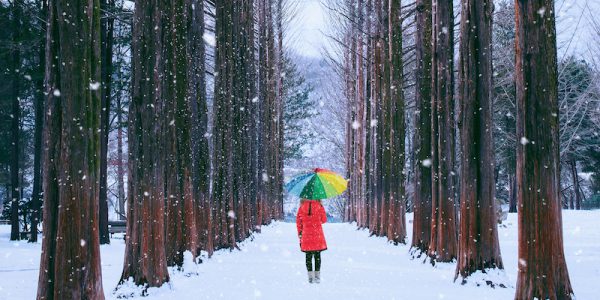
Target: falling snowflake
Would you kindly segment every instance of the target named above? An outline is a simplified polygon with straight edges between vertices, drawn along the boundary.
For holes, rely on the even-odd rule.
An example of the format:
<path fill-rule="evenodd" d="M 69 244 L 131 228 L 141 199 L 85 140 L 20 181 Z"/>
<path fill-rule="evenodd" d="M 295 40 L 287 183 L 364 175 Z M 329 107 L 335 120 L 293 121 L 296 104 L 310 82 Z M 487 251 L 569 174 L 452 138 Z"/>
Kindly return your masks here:
<path fill-rule="evenodd" d="M 520 142 L 522 145 L 525 145 L 529 143 L 530 141 L 525 137 L 521 137 Z"/>
<path fill-rule="evenodd" d="M 519 266 L 524 267 L 528 266 L 527 265 L 527 261 L 525 259 L 521 258 L 519 260 Z"/>
<path fill-rule="evenodd" d="M 81 239 L 80 242 L 81 247 L 84 247 L 86 245 L 86 241 L 83 239 Z"/>
<path fill-rule="evenodd" d="M 98 90 L 100 86 L 100 83 L 98 82 L 91 82 L 90 85 L 90 89 L 96 91 L 94 90 Z"/>
<path fill-rule="evenodd" d="M 542 8 L 538 9 L 537 13 L 541 16 L 543 16 L 544 15 L 546 11 L 546 7 L 540 7 Z"/>
<path fill-rule="evenodd" d="M 360 123 L 358 121 L 354 121 L 352 124 L 352 128 L 355 129 L 361 128 L 360 127 Z"/>
<path fill-rule="evenodd" d="M 422 162 L 422 166 L 427 167 L 431 167 L 432 164 L 432 160 L 428 158 L 426 160 L 425 158 Z"/>
<path fill-rule="evenodd" d="M 371 127 L 376 127 L 378 123 L 379 122 L 375 119 L 371 119 L 370 124 Z"/>
<path fill-rule="evenodd" d="M 61 95 L 61 93 L 59 89 L 55 89 L 53 92 L 53 95 L 56 97 L 60 97 Z"/>
<path fill-rule="evenodd" d="M 227 214 L 229 218 L 230 218 L 234 219 L 235 217 L 235 212 L 233 210 L 229 210 Z"/>

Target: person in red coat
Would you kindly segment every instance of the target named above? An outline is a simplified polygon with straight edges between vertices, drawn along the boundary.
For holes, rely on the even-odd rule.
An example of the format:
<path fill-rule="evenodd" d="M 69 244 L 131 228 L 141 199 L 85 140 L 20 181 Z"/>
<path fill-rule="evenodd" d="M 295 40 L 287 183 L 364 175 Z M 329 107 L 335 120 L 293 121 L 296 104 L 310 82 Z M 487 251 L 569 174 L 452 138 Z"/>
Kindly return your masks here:
<path fill-rule="evenodd" d="M 302 199 L 296 218 L 296 222 L 301 251 L 306 252 L 306 265 L 308 273 L 308 277 L 309 283 L 320 283 L 320 271 L 321 259 L 320 252 L 328 249 L 322 228 L 322 224 L 326 222 L 327 218 L 325 210 L 320 201 L 321 200 L 312 200 Z M 315 268 L 313 272 L 312 266 L 313 256 L 315 263 Z"/>

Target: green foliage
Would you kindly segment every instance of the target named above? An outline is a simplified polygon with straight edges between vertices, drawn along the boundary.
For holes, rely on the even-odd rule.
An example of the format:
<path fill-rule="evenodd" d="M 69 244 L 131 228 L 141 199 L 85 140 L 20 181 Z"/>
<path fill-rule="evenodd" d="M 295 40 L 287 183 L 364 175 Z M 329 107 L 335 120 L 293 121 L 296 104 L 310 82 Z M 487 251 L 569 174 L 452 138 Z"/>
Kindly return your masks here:
<path fill-rule="evenodd" d="M 286 160 L 296 160 L 304 157 L 304 148 L 313 144 L 317 135 L 310 124 L 310 119 L 317 115 L 316 104 L 311 98 L 311 94 L 314 89 L 311 85 L 307 83 L 303 75 L 299 72 L 297 67 L 294 62 L 286 58 L 284 61 L 284 78 L 283 82 L 285 95 L 284 104 L 284 156 Z"/>

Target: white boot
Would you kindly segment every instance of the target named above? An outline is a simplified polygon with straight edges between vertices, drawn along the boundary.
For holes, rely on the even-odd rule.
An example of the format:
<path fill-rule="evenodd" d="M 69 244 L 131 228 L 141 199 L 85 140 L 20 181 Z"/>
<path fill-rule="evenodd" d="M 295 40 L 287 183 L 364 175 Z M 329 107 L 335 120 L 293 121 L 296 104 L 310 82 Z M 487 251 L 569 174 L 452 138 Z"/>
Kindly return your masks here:
<path fill-rule="evenodd" d="M 308 271 L 308 281 L 309 283 L 313 283 L 315 276 L 314 274 L 316 274 L 312 271 Z"/>
<path fill-rule="evenodd" d="M 319 282 L 320 284 L 320 271 L 315 271 L 314 274 L 314 282 L 318 284 Z"/>

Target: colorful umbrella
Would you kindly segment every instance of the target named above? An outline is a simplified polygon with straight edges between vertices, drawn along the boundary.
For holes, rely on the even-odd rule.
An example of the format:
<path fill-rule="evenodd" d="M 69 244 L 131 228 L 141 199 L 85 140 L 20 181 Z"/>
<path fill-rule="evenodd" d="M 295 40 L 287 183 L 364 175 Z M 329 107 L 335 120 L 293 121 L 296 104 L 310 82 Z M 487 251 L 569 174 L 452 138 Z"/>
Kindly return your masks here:
<path fill-rule="evenodd" d="M 295 177 L 284 186 L 289 193 L 304 199 L 309 199 L 313 200 L 330 198 L 339 195 L 347 189 L 347 180 L 341 176 L 332 171 L 324 169 L 316 168 L 311 172 L 299 175 Z"/>

